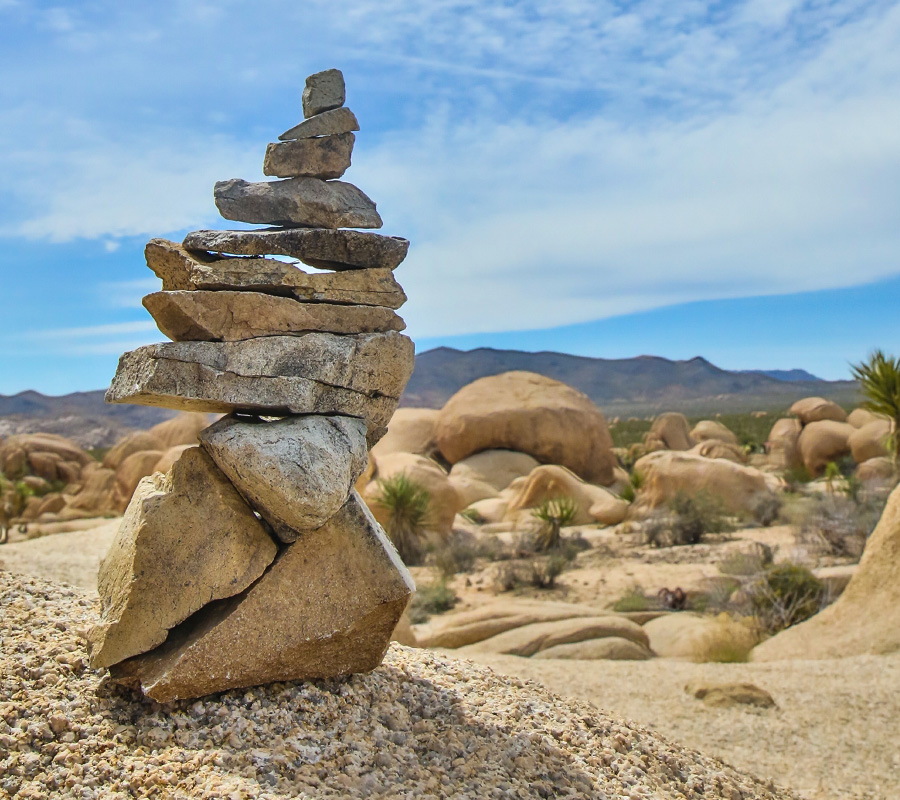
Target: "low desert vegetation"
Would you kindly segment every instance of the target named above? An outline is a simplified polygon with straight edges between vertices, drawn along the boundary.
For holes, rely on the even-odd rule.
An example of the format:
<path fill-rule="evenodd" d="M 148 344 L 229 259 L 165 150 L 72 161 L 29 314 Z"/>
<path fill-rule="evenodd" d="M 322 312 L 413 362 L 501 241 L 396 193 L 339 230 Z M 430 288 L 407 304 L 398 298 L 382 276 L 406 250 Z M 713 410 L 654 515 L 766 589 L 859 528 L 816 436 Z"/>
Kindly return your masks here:
<path fill-rule="evenodd" d="M 429 584 L 418 586 L 409 606 L 409 616 L 411 624 L 420 624 L 428 621 L 432 615 L 444 613 L 452 609 L 458 603 L 458 598 L 453 590 L 444 578 Z"/>
<path fill-rule="evenodd" d="M 579 513 L 577 503 L 567 496 L 544 500 L 531 514 L 542 523 L 535 537 L 534 543 L 535 549 L 539 552 L 547 552 L 559 548 L 561 541 L 561 529 L 571 524 Z"/>
<path fill-rule="evenodd" d="M 699 544 L 706 535 L 723 533 L 733 530 L 733 523 L 725 512 L 720 500 L 703 490 L 692 494 L 681 491 L 670 501 L 666 510 L 656 512 L 644 523 L 643 530 L 646 544 L 656 548 Z"/>
<path fill-rule="evenodd" d="M 426 550 L 426 524 L 430 509 L 430 496 L 426 490 L 403 473 L 399 474 L 377 482 L 378 487 L 377 502 L 387 510 L 389 515 L 385 530 L 405 564 L 410 565 L 422 564 Z"/>
<path fill-rule="evenodd" d="M 891 451 L 895 469 L 900 467 L 900 358 L 885 354 L 881 349 L 876 349 L 867 360 L 851 367 L 852 376 L 860 383 L 860 388 L 866 399 L 861 406 L 873 412 L 888 417 L 892 422 Z"/>

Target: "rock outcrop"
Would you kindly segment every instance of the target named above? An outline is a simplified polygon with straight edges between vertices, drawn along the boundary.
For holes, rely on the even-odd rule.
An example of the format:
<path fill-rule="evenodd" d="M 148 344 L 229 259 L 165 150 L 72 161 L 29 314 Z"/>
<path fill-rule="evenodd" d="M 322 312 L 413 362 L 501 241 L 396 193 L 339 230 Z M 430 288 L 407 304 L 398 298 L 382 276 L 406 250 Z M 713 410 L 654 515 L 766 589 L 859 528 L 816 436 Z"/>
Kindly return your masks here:
<path fill-rule="evenodd" d="M 226 412 L 229 416 L 212 424 L 206 413 L 183 414 L 121 444 L 108 455 L 109 469 L 96 466 L 85 475 L 83 492 L 134 495 L 99 577 L 102 619 L 89 633 L 92 665 L 109 668 L 113 680 L 137 687 L 160 703 L 276 681 L 335 677 L 375 668 L 381 661 L 415 587 L 391 542 L 353 487 L 370 462 L 368 451 L 384 434 L 413 368 L 413 348 L 395 311 L 406 298 L 391 272 L 406 256 L 408 240 L 340 228 L 382 226 L 374 203 L 352 184 L 332 180 L 349 168 L 357 119 L 345 109 L 342 73 L 333 69 L 310 77 L 302 99 L 306 121 L 267 149 L 264 172 L 286 180 L 251 184 L 237 179 L 216 184 L 215 199 L 225 218 L 283 226 L 261 231 L 201 231 L 188 235 L 183 245 L 154 238 L 145 249 L 148 266 L 163 280 L 163 290 L 147 296 L 143 303 L 172 342 L 150 345 L 123 355 L 106 400 L 160 406 L 188 412 Z M 328 272 L 313 275 L 266 255 L 289 255 Z"/>

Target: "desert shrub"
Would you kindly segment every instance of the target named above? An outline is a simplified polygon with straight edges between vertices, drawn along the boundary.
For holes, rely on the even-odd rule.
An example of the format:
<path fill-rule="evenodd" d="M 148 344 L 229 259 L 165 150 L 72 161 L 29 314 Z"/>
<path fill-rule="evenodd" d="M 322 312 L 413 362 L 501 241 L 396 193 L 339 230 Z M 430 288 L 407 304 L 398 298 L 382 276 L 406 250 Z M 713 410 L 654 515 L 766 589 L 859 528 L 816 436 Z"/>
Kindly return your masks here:
<path fill-rule="evenodd" d="M 720 501 L 704 490 L 691 495 L 680 490 L 669 504 L 669 512 L 656 514 L 650 517 L 644 525 L 645 542 L 649 545 L 655 547 L 679 546 L 699 543 L 706 534 L 724 532 L 731 529 L 731 524 Z"/>
<path fill-rule="evenodd" d="M 561 539 L 561 528 L 566 526 L 574 520 L 578 512 L 578 506 L 572 498 L 565 497 L 544 500 L 537 508 L 532 511 L 533 516 L 542 522 L 541 527 L 535 538 L 535 546 L 538 552 L 545 552 L 558 547 Z"/>
<path fill-rule="evenodd" d="M 774 553 L 771 547 L 762 543 L 754 542 L 751 550 L 732 553 L 721 560 L 718 565 L 719 571 L 724 575 L 745 577 L 757 575 L 773 564 Z"/>
<path fill-rule="evenodd" d="M 479 550 L 472 542 L 458 538 L 454 538 L 434 551 L 433 557 L 434 565 L 445 578 L 461 573 L 471 572 L 479 555 Z"/>
<path fill-rule="evenodd" d="M 762 629 L 768 633 L 775 633 L 812 617 L 828 602 L 824 585 L 806 568 L 800 565 L 786 562 L 769 568 L 755 581 L 746 590 L 749 603 Z"/>
<path fill-rule="evenodd" d="M 767 527 L 773 525 L 779 518 L 783 502 L 779 496 L 774 494 L 767 494 L 759 497 L 753 504 L 751 508 L 751 516 L 758 524 Z"/>
<path fill-rule="evenodd" d="M 410 603 L 409 610 L 409 617 L 412 624 L 418 624 L 427 622 L 430 616 L 446 612 L 454 607 L 458 599 L 451 587 L 443 579 L 432 584 L 418 587 Z"/>
<path fill-rule="evenodd" d="M 643 484 L 643 476 L 637 470 L 630 472 L 629 479 L 629 484 L 624 488 L 620 494 L 620 497 L 627 502 L 634 502 L 637 493 Z"/>
<path fill-rule="evenodd" d="M 620 613 L 634 612 L 654 610 L 658 607 L 656 599 L 648 597 L 640 587 L 634 587 L 613 604 L 613 610 Z"/>
<path fill-rule="evenodd" d="M 378 491 L 376 501 L 388 511 L 388 519 L 385 529 L 404 563 L 411 565 L 421 564 L 424 556 L 426 533 L 424 526 L 430 509 L 430 497 L 427 491 L 409 478 L 403 472 L 377 482 Z"/>
<path fill-rule="evenodd" d="M 862 555 L 867 539 L 879 521 L 885 504 L 885 497 L 878 495 L 869 495 L 860 491 L 855 501 L 847 496 L 831 495 L 814 499 L 807 508 L 805 516 L 800 519 L 798 536 L 801 541 L 828 555 L 849 557 L 857 559 Z"/>
<path fill-rule="evenodd" d="M 544 561 L 533 561 L 531 565 L 531 570 L 530 583 L 534 588 L 543 589 L 551 589 L 555 587 L 557 577 L 561 575 L 569 561 L 563 554 L 556 553 L 552 555 Z"/>
<path fill-rule="evenodd" d="M 748 661 L 752 650 L 759 640 L 759 633 L 747 625 L 734 619 L 726 613 L 720 613 L 715 620 L 717 624 L 702 640 L 698 647 L 696 658 L 697 662 L 712 663 L 743 663 Z"/>
<path fill-rule="evenodd" d="M 803 464 L 799 466 L 792 467 L 785 470 L 782 477 L 788 485 L 789 490 L 796 490 L 799 486 L 810 483 L 813 479 L 813 475 L 810 472 Z"/>
<path fill-rule="evenodd" d="M 526 561 L 507 562 L 498 570 L 496 578 L 496 586 L 499 592 L 507 592 L 528 586 L 539 589 L 552 589 L 556 587 L 556 580 L 562 573 L 571 560 L 565 553 L 557 551 L 545 558 L 537 558 Z"/>
<path fill-rule="evenodd" d="M 484 524 L 485 520 L 477 510 L 472 508 L 467 508 L 458 513 L 465 519 L 475 524 Z"/>

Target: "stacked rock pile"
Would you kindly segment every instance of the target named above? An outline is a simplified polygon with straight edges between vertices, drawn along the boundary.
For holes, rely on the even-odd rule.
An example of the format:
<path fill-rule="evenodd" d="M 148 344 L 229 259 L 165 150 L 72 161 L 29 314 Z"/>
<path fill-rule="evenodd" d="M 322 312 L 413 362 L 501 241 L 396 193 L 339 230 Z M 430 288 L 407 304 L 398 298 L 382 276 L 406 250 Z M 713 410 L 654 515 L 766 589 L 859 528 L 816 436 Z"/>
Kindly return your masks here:
<path fill-rule="evenodd" d="M 357 120 L 344 105 L 344 80 L 338 69 L 309 76 L 303 95 L 304 120 L 267 147 L 263 172 L 284 180 L 256 183 L 232 179 L 215 184 L 215 203 L 227 219 L 278 226 L 259 230 L 194 232 L 180 244 L 154 238 L 146 247 L 147 266 L 163 280 L 163 290 L 146 296 L 143 303 L 171 342 L 146 346 L 122 356 L 106 401 L 228 414 L 200 434 L 201 447 L 188 449 L 167 475 L 155 474 L 140 482 L 98 576 L 103 618 L 89 635 L 92 665 L 109 668 L 113 680 L 140 687 L 149 696 L 162 702 L 274 681 L 336 676 L 373 669 L 383 659 L 393 630 L 414 591 L 412 579 L 353 486 L 367 464 L 367 450 L 382 436 L 412 371 L 414 349 L 395 310 L 407 299 L 391 272 L 406 256 L 408 240 L 345 228 L 378 228 L 382 223 L 374 203 L 354 185 L 336 180 L 349 167 Z M 287 256 L 324 271 L 310 273 L 272 256 Z"/>

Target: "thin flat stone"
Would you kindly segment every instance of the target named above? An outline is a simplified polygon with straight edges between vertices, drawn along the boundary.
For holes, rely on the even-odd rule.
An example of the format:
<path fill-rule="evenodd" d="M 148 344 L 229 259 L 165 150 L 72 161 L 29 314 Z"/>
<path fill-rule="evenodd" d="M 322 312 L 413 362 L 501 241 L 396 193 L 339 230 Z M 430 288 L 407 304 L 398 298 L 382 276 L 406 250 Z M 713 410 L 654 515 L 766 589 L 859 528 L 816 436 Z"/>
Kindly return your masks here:
<path fill-rule="evenodd" d="M 350 306 L 325 303 L 302 303 L 294 299 L 253 292 L 217 291 L 162 291 L 145 296 L 142 303 L 157 323 L 161 332 L 174 341 L 237 341 L 256 337 L 319 331 L 341 334 L 352 334 L 402 330 L 406 327 L 401 317 L 388 308 L 373 306 Z"/>
<path fill-rule="evenodd" d="M 273 422 L 231 416 L 222 419 L 204 431 L 200 443 L 235 487 L 270 525 L 283 542 L 293 542 L 300 531 L 318 529 L 335 515 L 347 501 L 355 483 L 368 464 L 365 423 L 349 416 L 291 416 Z"/>
<path fill-rule="evenodd" d="M 251 509 L 206 452 L 195 446 L 185 451 L 166 476 L 159 473 L 142 479 L 129 505 L 114 542 L 99 568 L 98 587 L 102 605 L 101 621 L 89 631 L 92 666 L 108 666 L 152 649 L 165 641 L 169 631 L 211 601 L 238 595 L 259 577 L 276 556 L 277 546 Z"/>
<path fill-rule="evenodd" d="M 233 342 L 190 342 L 151 344 L 123 354 L 105 400 L 111 403 L 129 403 L 182 410 L 231 413 L 238 411 L 275 416 L 290 414 L 341 414 L 366 420 L 370 448 L 383 434 L 414 367 L 414 345 L 404 334 L 390 332 L 349 336 L 313 332 L 299 336 L 276 336 Z"/>
<path fill-rule="evenodd" d="M 330 69 L 307 76 L 302 96 L 302 105 L 304 117 L 308 118 L 324 112 L 338 108 L 344 105 L 345 99 L 345 82 L 341 71 L 337 69 Z"/>
<path fill-rule="evenodd" d="M 278 181 L 251 183 L 238 178 L 217 182 L 214 191 L 216 206 L 225 219 L 250 223 L 333 228 L 349 227 L 358 228 L 380 228 L 383 223 L 374 202 L 354 185 L 340 181 L 325 181 L 315 178 L 292 178 Z"/>
<path fill-rule="evenodd" d="M 369 232 L 320 228 L 273 229 L 234 231 L 198 231 L 187 234 L 183 243 L 185 248 L 192 251 L 208 251 L 246 256 L 281 255 L 297 259 L 313 267 L 339 271 L 383 267 L 394 269 L 405 259 L 410 244 L 407 239 Z"/>
<path fill-rule="evenodd" d="M 268 144 L 262 169 L 265 175 L 283 178 L 298 177 L 314 177 L 324 179 L 339 178 L 351 165 L 351 158 L 355 137 L 352 132 L 337 135 Z"/>
<path fill-rule="evenodd" d="M 399 308 L 407 301 L 405 294 L 389 268 L 354 269 L 346 271 L 308 274 L 296 266 L 278 260 L 255 257 L 219 258 L 198 250 L 189 251 L 181 244 L 162 239 L 152 239 L 144 249 L 148 266 L 162 281 L 164 291 L 191 290 L 238 290 L 259 292 L 276 296 L 293 297 L 300 301 Z M 212 234 L 207 239 L 215 244 L 215 231 L 203 231 L 188 235 L 188 239 L 203 238 L 202 234 Z M 284 234 L 314 232 L 322 229 L 292 229 Z M 348 231 L 323 231 L 329 233 L 352 233 Z M 378 236 L 378 234 L 359 234 L 365 236 Z"/>
<path fill-rule="evenodd" d="M 207 607 L 170 634 L 169 639 L 158 649 L 115 666 L 110 672 L 112 680 L 138 688 L 157 702 L 198 697 L 231 689 L 281 681 L 333 678 L 373 670 L 383 661 L 393 631 L 415 590 L 415 584 L 379 525 L 355 491 L 339 513 L 316 531 L 302 531 L 296 543 L 287 546 L 266 573 L 242 595 Z"/>
<path fill-rule="evenodd" d="M 343 107 L 324 112 L 304 120 L 278 137 L 280 141 L 285 141 L 310 138 L 321 136 L 340 134 L 360 130 L 357 118 L 349 108 Z"/>

